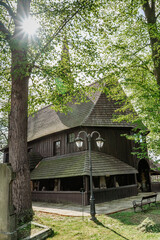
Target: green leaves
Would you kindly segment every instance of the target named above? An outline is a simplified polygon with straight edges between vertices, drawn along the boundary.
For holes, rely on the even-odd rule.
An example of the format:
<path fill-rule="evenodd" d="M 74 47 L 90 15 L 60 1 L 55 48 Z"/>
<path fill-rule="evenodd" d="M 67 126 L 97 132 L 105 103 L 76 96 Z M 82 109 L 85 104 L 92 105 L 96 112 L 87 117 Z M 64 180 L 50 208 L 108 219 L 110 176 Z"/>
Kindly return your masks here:
<path fill-rule="evenodd" d="M 28 100 L 30 113 L 47 104 L 54 104 L 56 110 L 66 110 L 66 103 L 74 98 L 80 101 L 85 99 L 84 93 L 86 92 L 84 85 L 98 80 L 102 88 L 109 97 L 121 102 L 119 113 L 128 112 L 126 116 L 122 115 L 116 116 L 118 121 L 124 120 L 133 122 L 142 121 L 151 133 L 148 142 L 158 150 L 160 144 L 159 139 L 160 132 L 159 119 L 160 114 L 159 97 L 159 88 L 157 79 L 158 69 L 158 65 L 160 57 L 159 45 L 160 27 L 159 17 L 160 7 L 159 1 L 155 1 L 155 15 L 158 16 L 154 24 L 147 21 L 143 7 L 144 2 L 140 1 L 118 0 L 105 1 L 101 0 L 68 1 L 64 0 L 48 1 L 39 0 L 37 1 L 31 1 L 30 15 L 35 17 L 40 24 L 40 28 L 36 35 L 28 39 L 28 47 L 26 56 L 26 60 L 28 64 L 27 71 L 32 69 L 29 86 L 29 95 Z M 0 89 L 2 102 L 2 110 L 9 111 L 9 104 L 11 84 L 10 70 L 12 65 L 10 48 L 2 33 L 0 31 L 0 43 L 2 48 L 1 57 L 2 62 L 1 67 Z M 6 8 L 1 11 L 0 20 L 13 35 L 15 28 L 15 23 Z M 64 37 L 66 38 L 69 55 L 66 55 L 65 61 L 63 55 L 63 47 Z M 15 14 L 16 11 L 17 1 L 13 1 L 9 4 Z M 130 113 L 133 107 L 137 114 Z M 153 45 L 151 39 L 158 39 Z M 25 69 L 18 69 L 19 73 Z"/>
<path fill-rule="evenodd" d="M 150 133 L 147 139 L 148 147 L 154 149 L 158 152 L 160 151 L 160 130 L 159 126 L 160 120 L 159 114 L 160 110 L 160 95 L 159 93 L 160 89 L 159 80 L 160 74 L 158 66 L 160 58 L 159 51 L 159 33 L 160 26 L 159 19 L 154 23 L 148 23 L 147 17 L 142 9 L 142 5 L 141 1 L 132 1 L 132 5 L 129 1 L 111 1 L 106 4 L 106 8 L 101 9 L 102 27 L 99 27 L 100 45 L 99 50 L 102 58 L 100 70 L 102 82 L 107 84 L 108 88 L 105 90 L 110 97 L 115 100 L 123 103 L 115 116 L 117 121 L 128 121 L 133 123 L 133 124 L 141 121 L 146 127 Z M 157 15 L 160 11 L 160 6 L 159 1 L 155 1 L 155 11 Z M 157 38 L 153 45 L 150 37 Z M 154 9 L 150 9 L 150 11 L 154 11 Z M 133 108 L 135 113 L 133 115 Z M 123 115 L 124 112 L 128 114 Z M 155 29 L 155 25 L 156 23 L 156 32 Z M 125 94 L 127 94 L 127 99 L 125 95 Z"/>

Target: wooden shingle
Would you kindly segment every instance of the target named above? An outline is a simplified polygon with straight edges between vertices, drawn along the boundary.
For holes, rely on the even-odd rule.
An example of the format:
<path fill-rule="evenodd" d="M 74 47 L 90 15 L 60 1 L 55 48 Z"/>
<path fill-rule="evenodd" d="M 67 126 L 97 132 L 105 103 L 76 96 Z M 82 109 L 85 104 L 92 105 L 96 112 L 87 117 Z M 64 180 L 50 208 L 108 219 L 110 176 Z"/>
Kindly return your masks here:
<path fill-rule="evenodd" d="M 108 127 L 132 127 L 132 125 L 128 123 L 124 122 L 113 122 L 112 118 L 115 110 L 118 108 L 118 105 L 115 105 L 114 101 L 109 100 L 104 93 L 96 92 L 91 95 L 87 97 L 87 101 L 80 104 L 73 103 L 69 105 L 72 110 L 66 114 L 59 112 L 55 112 L 51 107 L 51 105 L 44 108 L 39 111 L 32 116 L 29 117 L 28 122 L 28 141 L 31 141 L 47 135 L 68 129 L 80 126 L 92 126 L 97 127 L 101 126 Z"/>
<path fill-rule="evenodd" d="M 31 180 L 45 179 L 58 178 L 70 177 L 79 176 L 89 175 L 89 160 L 88 151 L 82 151 L 84 152 L 80 152 L 72 154 L 68 154 L 64 156 L 46 158 L 41 161 L 35 168 L 32 172 L 31 175 Z M 133 174 L 137 173 L 137 170 L 131 166 L 110 155 L 104 153 L 98 152 L 93 152 L 92 150 L 91 154 L 92 164 L 92 172 L 93 176 L 119 175 L 122 174 Z"/>

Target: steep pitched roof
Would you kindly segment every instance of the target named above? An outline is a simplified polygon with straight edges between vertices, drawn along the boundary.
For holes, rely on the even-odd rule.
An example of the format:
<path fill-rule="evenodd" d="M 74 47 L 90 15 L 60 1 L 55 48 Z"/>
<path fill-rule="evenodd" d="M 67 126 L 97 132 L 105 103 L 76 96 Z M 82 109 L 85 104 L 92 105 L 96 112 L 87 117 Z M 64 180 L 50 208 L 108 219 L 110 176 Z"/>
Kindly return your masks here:
<path fill-rule="evenodd" d="M 118 105 L 115 105 L 115 101 L 107 99 L 105 93 L 101 93 L 95 104 L 93 106 L 90 112 L 86 118 L 84 120 L 82 124 L 84 126 L 95 126 L 114 127 L 131 127 L 131 125 L 125 122 L 124 121 L 119 123 L 117 122 L 113 122 L 113 114 L 115 114 L 115 110 L 118 109 Z"/>
<path fill-rule="evenodd" d="M 92 126 L 96 127 L 100 126 L 109 127 L 132 127 L 131 125 L 125 122 L 120 122 L 120 123 L 112 121 L 112 116 L 114 112 L 118 107 L 114 101 L 108 99 L 104 93 L 98 91 L 87 97 L 87 101 L 76 105 L 76 102 L 70 103 L 69 105 L 72 110 L 66 114 L 58 112 L 55 112 L 52 108 L 51 110 L 51 105 L 44 108 L 39 111 L 32 116 L 29 117 L 28 122 L 28 142 L 44 136 L 64 130 L 80 126 Z"/>
<path fill-rule="evenodd" d="M 52 157 L 43 159 L 31 173 L 31 179 L 33 180 L 44 179 L 55 178 L 59 178 L 79 176 L 89 175 L 89 160 L 88 151 L 82 151 L 84 152 L 80 152 L 57 157 Z M 104 153 L 98 152 L 93 152 L 92 150 L 91 154 L 92 162 L 92 175 L 95 176 L 117 175 L 126 174 L 133 174 L 137 173 L 137 170 L 131 166 L 110 155 L 108 155 Z"/>

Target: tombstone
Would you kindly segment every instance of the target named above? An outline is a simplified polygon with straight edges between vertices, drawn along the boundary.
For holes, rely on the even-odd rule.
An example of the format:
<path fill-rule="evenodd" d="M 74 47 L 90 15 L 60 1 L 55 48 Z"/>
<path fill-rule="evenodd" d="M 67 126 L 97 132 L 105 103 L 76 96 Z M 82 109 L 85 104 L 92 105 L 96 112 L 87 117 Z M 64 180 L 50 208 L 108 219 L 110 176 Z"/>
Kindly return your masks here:
<path fill-rule="evenodd" d="M 17 239 L 16 222 L 16 216 L 12 202 L 11 185 L 13 178 L 14 180 L 14 175 L 10 164 L 6 163 L 2 163 L 1 165 L 0 163 L 0 239 L 3 240 L 15 240 Z"/>

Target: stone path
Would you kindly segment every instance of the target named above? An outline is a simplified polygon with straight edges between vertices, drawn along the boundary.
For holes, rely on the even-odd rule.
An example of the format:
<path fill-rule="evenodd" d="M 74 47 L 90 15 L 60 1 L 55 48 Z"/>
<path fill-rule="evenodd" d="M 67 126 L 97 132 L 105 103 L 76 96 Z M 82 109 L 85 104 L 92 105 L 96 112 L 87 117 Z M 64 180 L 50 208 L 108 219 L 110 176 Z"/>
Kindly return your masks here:
<path fill-rule="evenodd" d="M 44 212 L 48 213 L 52 213 L 65 216 L 80 216 L 84 215 L 85 216 L 89 216 L 90 214 L 90 206 L 84 206 L 83 209 L 81 205 L 72 204 L 52 203 L 38 202 L 34 202 L 32 203 L 33 207 L 33 210 L 36 211 Z M 150 193 L 140 193 L 136 196 L 134 196 L 116 200 L 111 201 L 102 203 L 96 204 L 96 213 L 97 215 L 104 214 L 109 214 L 120 211 L 128 209 L 133 207 L 132 205 L 132 201 L 135 200 L 141 199 L 142 197 L 143 196 L 152 194 Z M 157 201 L 160 201 L 160 192 L 159 192 L 157 197 Z"/>

